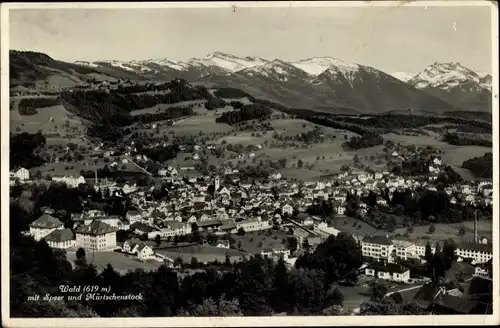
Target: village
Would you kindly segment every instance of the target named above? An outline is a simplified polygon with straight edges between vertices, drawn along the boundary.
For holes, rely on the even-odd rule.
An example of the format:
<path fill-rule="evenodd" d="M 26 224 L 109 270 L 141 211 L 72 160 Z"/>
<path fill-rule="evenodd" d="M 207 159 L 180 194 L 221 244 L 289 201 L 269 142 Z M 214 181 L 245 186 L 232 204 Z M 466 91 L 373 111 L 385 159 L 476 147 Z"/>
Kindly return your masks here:
<path fill-rule="evenodd" d="M 155 177 L 169 183 L 165 199 L 152 199 L 156 186 L 145 187 L 130 183 L 120 183 L 106 179 L 94 178 L 94 190 L 102 192 L 103 197 L 116 197 L 129 200 L 132 205 L 124 217 L 107 215 L 100 210 L 90 210 L 83 213 L 71 213 L 73 227 L 65 227 L 50 208 L 43 208 L 44 214 L 30 225 L 30 232 L 25 232 L 38 240 L 44 239 L 53 248 L 64 249 L 73 254 L 79 247 L 92 254 L 107 254 L 106 259 L 113 263 L 113 257 L 135 257 L 130 269 L 155 263 L 176 267 L 183 261 L 188 263 L 195 258 L 198 263 L 237 261 L 255 254 L 276 259 L 283 258 L 289 266 L 293 266 L 298 256 L 307 252 L 311 252 L 331 235 L 337 236 L 341 231 L 350 234 L 360 246 L 366 262 L 359 270 L 365 276 L 406 284 L 422 283 L 426 278 L 412 275 L 410 267 L 402 265 L 401 261 L 416 261 L 424 264 L 428 247 L 434 252 L 440 241 L 390 234 L 370 234 L 357 229 L 336 226 L 335 222 L 347 219 L 346 208 L 349 195 L 366 195 L 373 192 L 376 196 L 376 207 L 386 208 L 395 191 L 420 189 L 435 190 L 438 173 L 444 165 L 439 157 L 431 157 L 428 175 L 417 177 L 404 177 L 385 170 L 378 172 L 359 170 L 344 171 L 332 177 L 314 181 L 298 181 L 283 178 L 280 173 L 273 173 L 264 181 L 238 179 L 238 170 L 226 167 L 221 174 L 183 176 L 183 169 L 169 166 L 157 170 Z M 456 246 L 455 253 L 460 262 L 466 260 L 473 266 L 473 275 L 492 276 L 487 264 L 492 262 L 491 237 L 478 236 L 475 220 L 473 238 Z M 447 185 L 444 189 L 450 204 L 492 207 L 492 184 L 484 180 Z M 35 184 L 28 170 L 21 168 L 11 174 L 11 183 Z M 86 183 L 86 178 L 80 177 L 52 177 L 53 182 L 63 183 L 72 189 Z M 327 217 L 308 214 L 308 209 L 317 203 L 331 204 L 332 213 Z M 196 242 L 204 248 L 203 254 L 182 250 L 184 246 L 193 247 L 192 239 L 186 238 L 194 234 L 203 234 Z M 246 236 L 255 236 L 253 251 L 246 250 L 235 238 Z M 370 210 L 370 206 L 360 200 L 356 215 L 360 219 Z M 283 241 L 264 245 L 262 241 L 274 239 Z M 400 154 L 395 151 L 390 155 L 401 159 Z M 384 197 L 383 189 L 389 191 L 388 198 Z M 124 235 L 132 237 L 124 240 L 117 235 Z M 141 155 L 134 155 L 139 163 Z M 133 155 L 126 154 L 130 162 Z M 290 236 L 296 242 L 290 243 Z M 122 269 L 127 271 L 127 263 Z"/>

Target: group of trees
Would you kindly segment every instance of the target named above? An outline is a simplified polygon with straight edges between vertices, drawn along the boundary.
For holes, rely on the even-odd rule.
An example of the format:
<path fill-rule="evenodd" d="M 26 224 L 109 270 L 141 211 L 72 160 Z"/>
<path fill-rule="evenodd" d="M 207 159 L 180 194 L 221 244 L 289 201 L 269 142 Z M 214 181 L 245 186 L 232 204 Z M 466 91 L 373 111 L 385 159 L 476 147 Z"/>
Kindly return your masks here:
<path fill-rule="evenodd" d="M 33 98 L 25 98 L 21 99 L 18 105 L 19 115 L 33 115 L 37 114 L 37 109 L 40 108 L 55 106 L 60 104 L 60 100 L 56 98 L 42 98 L 37 97 Z"/>
<path fill-rule="evenodd" d="M 244 121 L 252 120 L 257 119 L 266 119 L 272 114 L 272 110 L 268 107 L 263 105 L 257 104 L 249 104 L 243 106 L 240 110 L 227 112 L 222 113 L 221 116 L 216 119 L 216 122 L 225 123 L 232 125 Z"/>
<path fill-rule="evenodd" d="M 10 168 L 23 167 L 28 169 L 34 167 L 42 165 L 44 161 L 35 151 L 45 146 L 46 142 L 46 138 L 39 132 L 32 134 L 25 132 L 18 134 L 10 135 Z"/>
<path fill-rule="evenodd" d="M 492 147 L 491 133 L 488 136 L 488 138 L 483 137 L 483 135 L 474 133 L 445 133 L 443 136 L 443 140 L 453 145 L 473 145 L 487 147 Z"/>
<path fill-rule="evenodd" d="M 136 115 L 133 116 L 133 120 L 137 122 L 145 123 L 149 123 L 158 121 L 167 120 L 173 119 L 186 116 L 190 116 L 194 114 L 193 109 L 189 107 L 169 107 L 165 112 L 153 113 L 148 113 Z"/>
<path fill-rule="evenodd" d="M 493 156 L 490 151 L 481 157 L 475 157 L 470 159 L 463 162 L 462 167 L 469 170 L 476 176 L 482 178 L 493 178 Z"/>
<path fill-rule="evenodd" d="M 347 141 L 343 143 L 343 147 L 350 150 L 354 150 L 371 147 L 383 144 L 383 138 L 380 134 L 371 132 L 367 132 L 359 136 L 353 136 Z"/>

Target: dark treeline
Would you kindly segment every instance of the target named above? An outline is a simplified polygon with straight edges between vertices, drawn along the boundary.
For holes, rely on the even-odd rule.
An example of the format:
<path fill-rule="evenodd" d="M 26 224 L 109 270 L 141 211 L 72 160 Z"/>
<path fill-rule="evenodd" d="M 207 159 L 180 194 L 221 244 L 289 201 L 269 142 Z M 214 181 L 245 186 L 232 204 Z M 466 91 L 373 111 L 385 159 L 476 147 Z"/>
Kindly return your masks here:
<path fill-rule="evenodd" d="M 458 131 L 456 132 L 469 133 L 488 134 L 492 134 L 492 126 L 490 125 L 483 125 L 479 126 L 475 125 L 467 125 L 463 124 L 459 125 L 454 125 L 448 124 L 444 126 L 443 130 L 454 129 Z"/>
<path fill-rule="evenodd" d="M 176 157 L 179 151 L 179 145 L 175 144 L 171 145 L 169 145 L 161 147 L 149 148 L 144 147 L 140 147 L 140 152 L 155 161 L 162 163 L 168 160 L 172 159 Z"/>
<path fill-rule="evenodd" d="M 38 166 L 42 165 L 44 162 L 42 158 L 34 152 L 39 148 L 44 146 L 46 143 L 46 138 L 39 132 L 35 134 L 30 134 L 24 131 L 23 133 L 10 136 L 10 168 L 23 167 L 27 169 Z"/>
<path fill-rule="evenodd" d="M 218 88 L 214 93 L 216 97 L 223 98 L 248 98 L 250 101 L 255 102 L 255 98 L 241 89 L 233 88 Z"/>
<path fill-rule="evenodd" d="M 166 112 L 158 113 L 150 113 L 135 115 L 133 116 L 133 120 L 137 122 L 145 123 L 149 123 L 159 121 L 172 119 L 181 117 L 186 116 L 190 116 L 194 114 L 193 109 L 188 107 L 171 107 L 173 108 L 168 108 Z"/>
<path fill-rule="evenodd" d="M 222 123 L 226 123 L 232 125 L 245 121 L 257 119 L 266 119 L 272 114 L 272 110 L 268 107 L 263 105 L 257 104 L 248 104 L 243 106 L 240 110 L 222 113 L 221 116 L 216 119 L 216 122 Z"/>
<path fill-rule="evenodd" d="M 468 134 L 460 133 L 445 133 L 443 136 L 443 140 L 453 145 L 474 145 L 486 147 L 492 147 L 492 140 L 485 139 L 480 136 L 473 133 L 466 133 Z M 490 128 L 490 134 L 491 132 L 491 126 Z"/>
<path fill-rule="evenodd" d="M 356 136 L 352 136 L 347 142 L 343 143 L 344 148 L 346 148 L 350 150 L 354 150 L 371 147 L 383 144 L 384 141 L 382 136 L 380 134 L 374 133 L 365 133 L 360 137 Z"/>
<path fill-rule="evenodd" d="M 490 112 L 470 111 L 454 111 L 450 112 L 444 112 L 443 115 L 453 117 L 459 117 L 467 119 L 472 119 L 474 120 L 479 119 L 490 122 L 492 121 L 492 113 Z"/>
<path fill-rule="evenodd" d="M 56 98 L 35 98 L 25 98 L 21 99 L 18 105 L 19 115 L 33 115 L 37 114 L 37 109 L 40 108 L 49 107 L 53 106 L 60 105 L 61 101 Z"/>
<path fill-rule="evenodd" d="M 394 129 L 413 128 L 421 127 L 426 125 L 433 124 L 451 123 L 452 124 L 464 124 L 473 127 L 477 127 L 478 131 L 485 129 L 491 129 L 491 124 L 485 122 L 463 119 L 465 118 L 447 116 L 415 115 L 407 115 L 390 113 L 390 114 L 375 115 L 368 118 L 348 117 L 341 118 L 346 122 L 364 126 L 390 130 Z"/>
<path fill-rule="evenodd" d="M 476 176 L 482 178 L 493 178 L 493 157 L 490 151 L 481 157 L 477 157 L 467 160 L 463 162 L 462 167 L 469 170 Z"/>

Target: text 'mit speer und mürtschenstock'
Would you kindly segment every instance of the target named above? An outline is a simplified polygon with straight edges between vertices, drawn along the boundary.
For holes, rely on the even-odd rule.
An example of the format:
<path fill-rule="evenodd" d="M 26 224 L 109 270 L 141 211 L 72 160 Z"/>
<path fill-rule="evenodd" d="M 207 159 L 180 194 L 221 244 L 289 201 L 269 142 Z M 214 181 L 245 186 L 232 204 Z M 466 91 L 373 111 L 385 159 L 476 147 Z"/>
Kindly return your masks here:
<path fill-rule="evenodd" d="M 94 300 L 99 301 L 105 300 L 114 301 L 118 300 L 122 301 L 141 300 L 143 299 L 142 293 L 136 294 L 130 294 L 118 295 L 114 293 L 111 293 L 111 286 L 103 287 L 96 285 L 76 286 L 60 285 L 58 294 L 53 294 L 47 293 L 43 296 L 36 294 L 28 296 L 28 301 L 52 301 L 75 300 L 80 300 L 84 299 L 88 301 Z"/>

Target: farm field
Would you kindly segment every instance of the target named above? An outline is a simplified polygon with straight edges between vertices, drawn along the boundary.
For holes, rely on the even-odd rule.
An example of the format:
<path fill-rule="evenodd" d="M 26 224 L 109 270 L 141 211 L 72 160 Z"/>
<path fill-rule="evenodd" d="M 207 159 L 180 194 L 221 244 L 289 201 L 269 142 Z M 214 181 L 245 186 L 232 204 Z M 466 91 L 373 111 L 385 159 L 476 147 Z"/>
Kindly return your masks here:
<path fill-rule="evenodd" d="M 41 130 L 43 134 L 52 133 L 58 133 L 65 134 L 65 127 L 66 123 L 69 129 L 76 129 L 78 130 L 70 133 L 79 135 L 87 129 L 84 125 L 84 120 L 70 113 L 61 105 L 42 108 L 37 109 L 38 114 L 32 115 L 20 115 L 17 107 L 17 103 L 14 102 L 15 108 L 9 112 L 10 116 L 10 131 L 16 131 L 18 127 L 21 132 L 35 133 Z"/>
<path fill-rule="evenodd" d="M 267 229 L 269 230 L 254 232 L 246 232 L 244 236 L 235 235 L 231 235 L 235 240 L 237 244 L 241 242 L 242 249 L 248 253 L 255 254 L 260 254 L 261 250 L 267 248 L 279 248 L 282 244 L 283 239 L 291 236 L 284 231 L 272 229 Z"/>
<path fill-rule="evenodd" d="M 414 231 L 409 234 L 411 239 L 427 239 L 436 242 L 441 242 L 450 237 L 458 243 L 473 240 L 473 229 L 474 221 L 463 221 L 465 222 L 447 224 L 443 223 L 435 224 L 435 232 L 432 234 L 428 234 L 429 225 L 421 226 L 413 226 Z M 478 220 L 478 237 L 485 237 L 492 240 L 493 221 L 488 220 Z M 394 234 L 403 234 L 408 230 L 405 228 L 395 229 Z M 459 229 L 464 226 L 465 233 L 462 237 L 458 235 Z"/>
<path fill-rule="evenodd" d="M 187 107 L 191 105 L 195 106 L 196 107 L 203 106 L 204 101 L 198 100 L 194 100 L 190 101 L 186 101 L 178 103 L 170 104 L 159 104 L 149 108 L 147 108 L 136 110 L 131 111 L 130 114 L 133 116 L 143 114 L 148 114 L 159 113 L 168 112 L 168 109 L 174 107 L 178 108 L 179 107 Z"/>
<path fill-rule="evenodd" d="M 312 131 L 315 127 L 319 127 L 320 133 L 334 135 L 338 138 L 344 140 L 344 135 L 347 135 L 348 138 L 357 134 L 346 130 L 342 130 L 324 126 L 315 124 L 305 120 L 301 119 L 273 119 L 269 121 L 275 130 L 275 131 L 286 136 L 292 136 L 310 131 Z"/>
<path fill-rule="evenodd" d="M 386 232 L 378 229 L 361 220 L 360 219 L 346 216 L 336 216 L 333 222 L 333 226 L 337 229 L 341 231 L 359 236 L 373 235 L 380 234 L 385 234 Z M 362 226 L 359 229 L 358 226 Z"/>
<path fill-rule="evenodd" d="M 108 263 L 112 265 L 115 270 L 121 273 L 125 273 L 130 270 L 140 269 L 147 270 L 155 270 L 164 263 L 154 260 L 142 261 L 138 259 L 133 255 L 129 255 L 117 252 L 87 252 L 86 257 L 87 263 L 95 265 L 98 271 L 102 271 L 106 267 Z M 68 250 L 67 255 L 67 259 L 73 262 L 76 260 L 76 251 L 72 250 Z"/>

